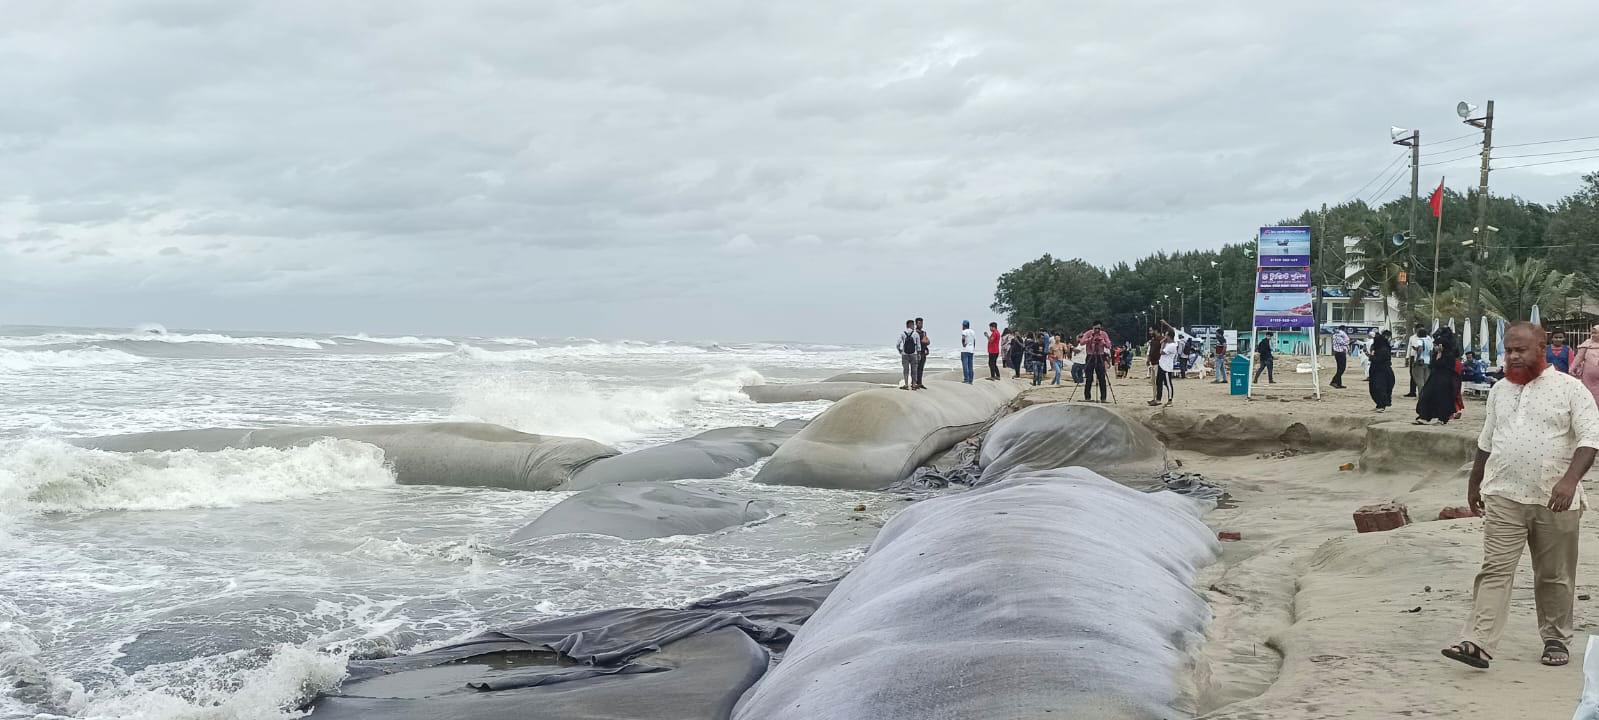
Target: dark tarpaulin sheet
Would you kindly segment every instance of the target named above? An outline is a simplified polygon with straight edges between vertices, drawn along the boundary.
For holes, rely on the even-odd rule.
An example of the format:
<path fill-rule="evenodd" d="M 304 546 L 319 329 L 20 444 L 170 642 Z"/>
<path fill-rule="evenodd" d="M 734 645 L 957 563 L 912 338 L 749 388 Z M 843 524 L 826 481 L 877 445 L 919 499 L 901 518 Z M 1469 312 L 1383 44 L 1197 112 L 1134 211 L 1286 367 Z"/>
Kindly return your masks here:
<path fill-rule="evenodd" d="M 351 662 L 349 678 L 337 693 L 319 698 L 312 717 L 487 720 L 494 718 L 726 718 L 737 698 L 768 668 L 770 656 L 763 644 L 781 649 L 834 588 L 836 581 L 793 583 L 710 598 L 679 609 L 623 608 L 548 620 L 487 633 L 463 642 L 412 655 Z"/>

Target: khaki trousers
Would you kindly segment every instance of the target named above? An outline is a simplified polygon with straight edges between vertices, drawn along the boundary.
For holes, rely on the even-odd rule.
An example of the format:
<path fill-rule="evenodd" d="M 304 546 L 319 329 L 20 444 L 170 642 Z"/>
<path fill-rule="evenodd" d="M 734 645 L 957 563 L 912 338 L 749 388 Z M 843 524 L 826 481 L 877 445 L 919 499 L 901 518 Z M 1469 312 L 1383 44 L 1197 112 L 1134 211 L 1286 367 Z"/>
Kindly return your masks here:
<path fill-rule="evenodd" d="M 1495 496 L 1485 496 L 1484 560 L 1475 582 L 1473 608 L 1462 637 L 1493 654 L 1504 632 L 1516 570 L 1525 546 L 1530 546 L 1534 579 L 1534 592 L 1539 631 L 1543 640 L 1555 639 L 1570 645 L 1573 632 L 1573 606 L 1582 510 L 1556 513 L 1541 505 L 1522 504 Z"/>

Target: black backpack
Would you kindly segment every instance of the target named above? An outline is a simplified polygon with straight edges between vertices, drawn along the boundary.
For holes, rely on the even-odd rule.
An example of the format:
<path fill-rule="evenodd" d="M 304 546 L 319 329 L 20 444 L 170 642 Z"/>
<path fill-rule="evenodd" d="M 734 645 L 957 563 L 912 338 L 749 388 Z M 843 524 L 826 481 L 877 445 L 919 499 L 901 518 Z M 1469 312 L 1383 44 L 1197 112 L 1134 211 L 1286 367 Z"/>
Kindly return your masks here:
<path fill-rule="evenodd" d="M 902 336 L 901 353 L 909 355 L 919 353 L 919 342 L 915 333 L 911 331 L 906 331 Z"/>

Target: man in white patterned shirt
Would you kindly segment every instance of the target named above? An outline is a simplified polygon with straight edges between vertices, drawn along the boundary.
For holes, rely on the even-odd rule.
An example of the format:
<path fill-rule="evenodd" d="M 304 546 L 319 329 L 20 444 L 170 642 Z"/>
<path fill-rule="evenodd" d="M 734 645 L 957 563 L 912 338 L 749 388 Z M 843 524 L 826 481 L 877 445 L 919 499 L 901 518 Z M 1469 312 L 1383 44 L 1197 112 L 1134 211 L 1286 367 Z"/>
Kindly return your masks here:
<path fill-rule="evenodd" d="M 1506 330 L 1506 379 L 1490 391 L 1485 421 L 1469 482 L 1468 504 L 1484 518 L 1484 561 L 1475 581 L 1473 608 L 1460 643 L 1443 651 L 1445 657 L 1486 669 L 1504 629 L 1515 572 L 1525 546 L 1530 546 L 1534 575 L 1536 612 L 1544 649 L 1541 661 L 1550 666 L 1567 665 L 1573 629 L 1573 607 L 1581 515 L 1586 505 L 1580 481 L 1593 464 L 1599 444 L 1599 408 L 1582 383 L 1547 364 L 1542 327 L 1521 321 Z"/>

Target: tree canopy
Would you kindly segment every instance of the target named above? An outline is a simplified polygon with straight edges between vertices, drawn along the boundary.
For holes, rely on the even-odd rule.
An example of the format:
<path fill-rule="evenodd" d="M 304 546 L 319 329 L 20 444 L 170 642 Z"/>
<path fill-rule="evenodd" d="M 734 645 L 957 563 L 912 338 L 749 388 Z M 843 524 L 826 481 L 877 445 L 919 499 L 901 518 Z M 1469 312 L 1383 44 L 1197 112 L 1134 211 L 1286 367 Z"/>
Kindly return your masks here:
<path fill-rule="evenodd" d="M 1160 252 L 1102 269 L 1078 258 L 1062 259 L 1046 254 L 1000 276 L 991 309 L 1005 316 L 1010 327 L 1078 333 L 1094 319 L 1102 319 L 1118 338 L 1141 339 L 1155 304 L 1169 294 L 1171 310 L 1159 313 L 1172 322 L 1248 327 L 1252 309 L 1255 272 L 1252 243 L 1236 243 L 1214 249 L 1174 253 Z M 1406 197 L 1372 207 L 1359 200 L 1305 211 L 1269 224 L 1309 226 L 1312 230 L 1312 267 L 1315 284 L 1376 291 L 1395 300 L 1407 320 L 1431 317 L 1435 269 L 1438 311 L 1445 317 L 1464 317 L 1474 248 L 1461 244 L 1473 238 L 1478 193 L 1445 190 L 1441 231 L 1423 201 L 1414 234 L 1397 246 L 1391 237 L 1409 230 L 1410 204 Z M 1576 192 L 1549 206 L 1513 197 L 1489 195 L 1487 224 L 1498 229 L 1480 243 L 1485 279 L 1480 293 L 1485 311 L 1520 317 L 1536 302 L 1547 312 L 1572 294 L 1599 296 L 1599 232 L 1599 173 L 1586 175 Z M 1347 253 L 1345 237 L 1356 239 Z M 1358 265 L 1358 272 L 1345 272 L 1350 265 Z"/>

